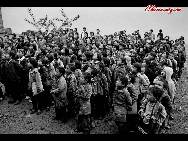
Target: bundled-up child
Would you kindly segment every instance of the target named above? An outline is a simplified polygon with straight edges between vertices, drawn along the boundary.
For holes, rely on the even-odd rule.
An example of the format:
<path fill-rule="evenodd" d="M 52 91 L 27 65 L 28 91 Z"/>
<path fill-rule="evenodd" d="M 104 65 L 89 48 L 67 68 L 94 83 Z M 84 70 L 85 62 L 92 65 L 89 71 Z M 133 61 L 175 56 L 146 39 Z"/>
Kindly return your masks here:
<path fill-rule="evenodd" d="M 144 101 L 142 105 L 140 111 L 139 109 L 139 114 L 141 117 L 141 123 L 140 125 L 144 128 L 147 133 L 152 134 L 158 134 L 162 125 L 164 122 L 167 116 L 167 113 L 164 106 L 160 103 L 161 99 L 161 97 L 163 94 L 163 93 L 162 89 L 158 88 L 159 87 L 154 87 L 153 89 L 152 96 L 149 98 L 144 100 Z"/>
<path fill-rule="evenodd" d="M 38 64 L 36 60 L 32 58 L 31 58 L 28 65 L 29 65 L 30 69 L 29 74 L 29 88 L 32 92 L 33 96 L 32 94 L 32 99 L 33 109 L 31 110 L 31 114 L 35 113 L 36 111 L 38 115 L 39 114 L 41 113 L 41 107 L 40 103 L 41 105 L 40 101 L 41 103 L 40 99 L 41 100 L 40 96 L 41 96 L 43 91 L 44 91 L 42 82 L 40 72 L 39 74 L 38 68 Z"/>
<path fill-rule="evenodd" d="M 92 94 L 91 77 L 89 73 L 86 73 L 84 76 L 84 80 L 82 81 L 80 86 L 78 90 L 78 94 L 77 96 L 79 100 L 80 106 L 78 117 L 77 124 L 77 130 L 83 132 L 85 134 L 89 134 L 91 129 L 91 106 L 90 99 Z"/>
<path fill-rule="evenodd" d="M 65 74 L 65 69 L 63 67 L 59 67 L 57 70 L 57 75 L 58 81 L 57 79 L 57 84 L 56 88 L 51 91 L 52 95 L 54 99 L 55 105 L 56 118 L 54 119 L 61 120 L 62 122 L 66 122 L 68 119 L 67 120 L 68 114 L 68 108 L 67 91 L 67 84 L 66 80 L 64 76 Z"/>
<path fill-rule="evenodd" d="M 52 96 L 50 93 L 50 92 L 52 88 L 51 81 L 50 72 L 49 68 L 48 59 L 43 59 L 41 69 L 40 67 L 40 72 L 43 86 L 44 90 L 44 92 L 42 98 L 43 102 L 42 103 L 42 108 L 46 109 L 47 111 L 50 110 L 50 107 L 52 104 L 53 97 Z"/>
<path fill-rule="evenodd" d="M 113 99 L 114 111 L 114 118 L 115 122 L 118 127 L 119 133 L 123 133 L 128 131 L 127 126 L 127 117 L 128 111 L 131 111 L 132 109 L 132 99 L 128 90 L 128 80 L 127 78 L 123 76 L 119 76 L 117 79 L 116 84 L 116 88 Z"/>
<path fill-rule="evenodd" d="M 75 67 L 70 65 L 66 68 L 66 74 L 67 74 L 66 78 L 67 84 L 67 92 L 68 106 L 69 116 L 71 117 L 75 117 L 77 115 L 79 107 L 78 100 L 76 98 L 77 82 L 77 80 L 75 74 L 74 75 Z"/>

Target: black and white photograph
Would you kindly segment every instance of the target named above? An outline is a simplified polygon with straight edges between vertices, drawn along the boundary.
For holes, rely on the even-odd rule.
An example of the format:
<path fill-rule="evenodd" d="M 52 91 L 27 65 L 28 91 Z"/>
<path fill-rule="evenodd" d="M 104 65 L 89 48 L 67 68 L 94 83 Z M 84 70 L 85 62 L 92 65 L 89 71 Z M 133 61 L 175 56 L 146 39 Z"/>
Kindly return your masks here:
<path fill-rule="evenodd" d="M 188 7 L 162 7 L 156 4 L 149 4 L 142 7 L 31 7 L 0 7 L 0 134 L 81 134 L 85 135 L 94 134 L 121 134 L 125 135 L 162 134 L 188 134 L 188 64 L 187 55 L 188 48 L 187 44 L 188 40 Z"/>

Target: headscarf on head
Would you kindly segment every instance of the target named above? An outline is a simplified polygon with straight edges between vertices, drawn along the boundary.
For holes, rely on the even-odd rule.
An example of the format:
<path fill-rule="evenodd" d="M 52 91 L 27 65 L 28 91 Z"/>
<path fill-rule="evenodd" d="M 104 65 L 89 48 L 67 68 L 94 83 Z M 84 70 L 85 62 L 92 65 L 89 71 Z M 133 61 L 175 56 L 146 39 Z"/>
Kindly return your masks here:
<path fill-rule="evenodd" d="M 171 77 L 173 73 L 173 69 L 170 67 L 166 67 L 165 66 L 164 71 L 166 75 L 166 79 L 167 81 L 171 81 L 172 80 Z"/>

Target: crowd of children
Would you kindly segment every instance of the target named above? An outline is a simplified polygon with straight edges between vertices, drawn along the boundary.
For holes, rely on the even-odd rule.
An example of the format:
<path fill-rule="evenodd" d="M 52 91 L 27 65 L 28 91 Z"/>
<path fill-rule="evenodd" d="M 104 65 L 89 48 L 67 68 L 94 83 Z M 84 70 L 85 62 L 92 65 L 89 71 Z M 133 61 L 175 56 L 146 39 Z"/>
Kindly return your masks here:
<path fill-rule="evenodd" d="M 40 31 L 36 32 L 32 31 L 25 32 L 18 36 L 15 34 L 6 35 L 0 39 L 0 83 L 2 90 L 0 94 L 0 100 L 4 100 L 7 96 L 9 104 L 20 104 L 24 98 L 29 97 L 33 105 L 31 112 L 39 114 L 44 110 L 49 110 L 52 105 L 55 105 L 56 119 L 65 122 L 71 118 L 75 118 L 77 122 L 77 131 L 89 134 L 92 128 L 92 121 L 96 119 L 102 119 L 107 115 L 111 113 L 120 133 L 137 132 L 143 131 L 143 133 L 159 133 L 161 128 L 170 128 L 168 122 L 173 119 L 172 113 L 174 100 L 176 96 L 176 83 L 180 77 L 186 60 L 184 36 L 172 41 L 169 36 L 164 36 L 161 29 L 156 36 L 152 29 L 141 36 L 138 30 L 129 35 L 125 30 L 109 35 L 102 36 L 98 28 L 96 33 L 92 32 L 88 33 L 84 26 L 83 32 L 79 34 L 76 27 L 73 29 L 69 28 L 42 32 Z"/>

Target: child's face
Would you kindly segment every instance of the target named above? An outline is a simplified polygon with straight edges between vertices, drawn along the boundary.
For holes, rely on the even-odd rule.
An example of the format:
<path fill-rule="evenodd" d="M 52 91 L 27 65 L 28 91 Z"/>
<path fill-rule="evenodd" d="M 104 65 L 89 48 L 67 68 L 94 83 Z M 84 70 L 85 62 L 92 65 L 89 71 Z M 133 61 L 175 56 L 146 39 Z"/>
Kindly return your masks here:
<path fill-rule="evenodd" d="M 68 65 L 66 68 L 66 72 L 71 72 L 70 67 Z"/>
<path fill-rule="evenodd" d="M 141 70 L 141 72 L 145 73 L 145 67 L 142 67 Z"/>
<path fill-rule="evenodd" d="M 162 57 L 166 57 L 166 53 L 164 53 L 163 52 Z"/>
<path fill-rule="evenodd" d="M 119 78 L 119 76 L 116 82 L 116 86 L 121 86 L 122 84 L 121 80 Z"/>
<path fill-rule="evenodd" d="M 172 54 L 168 57 L 171 59 L 173 59 L 173 54 Z"/>
<path fill-rule="evenodd" d="M 118 59 L 117 63 L 118 65 L 122 63 L 121 59 Z"/>
<path fill-rule="evenodd" d="M 137 68 L 133 66 L 133 71 L 136 72 L 137 72 Z"/>
<path fill-rule="evenodd" d="M 38 60 L 38 64 L 41 65 L 42 65 L 42 61 L 40 60 Z"/>
<path fill-rule="evenodd" d="M 31 68 L 33 67 L 31 63 L 29 61 L 27 65 L 30 69 Z"/>

